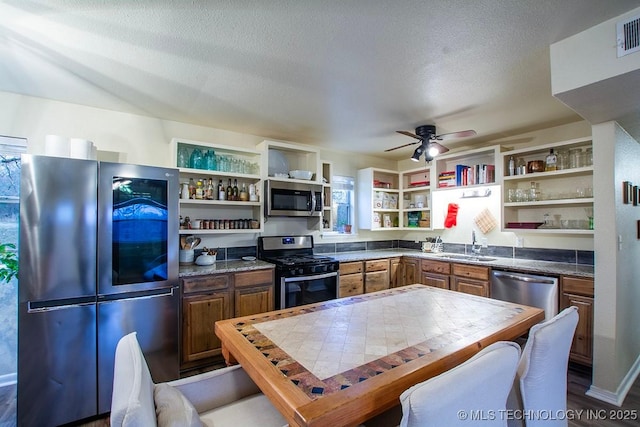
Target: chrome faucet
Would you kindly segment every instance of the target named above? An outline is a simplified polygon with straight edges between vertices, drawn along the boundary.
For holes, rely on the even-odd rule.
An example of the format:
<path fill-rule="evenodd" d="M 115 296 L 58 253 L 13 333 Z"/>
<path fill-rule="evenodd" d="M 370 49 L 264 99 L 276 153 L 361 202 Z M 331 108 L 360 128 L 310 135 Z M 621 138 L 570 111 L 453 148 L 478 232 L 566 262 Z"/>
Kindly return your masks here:
<path fill-rule="evenodd" d="M 477 243 L 475 230 L 472 230 L 472 241 L 471 250 L 475 256 L 479 256 L 481 251 L 482 247 L 481 245 Z"/>

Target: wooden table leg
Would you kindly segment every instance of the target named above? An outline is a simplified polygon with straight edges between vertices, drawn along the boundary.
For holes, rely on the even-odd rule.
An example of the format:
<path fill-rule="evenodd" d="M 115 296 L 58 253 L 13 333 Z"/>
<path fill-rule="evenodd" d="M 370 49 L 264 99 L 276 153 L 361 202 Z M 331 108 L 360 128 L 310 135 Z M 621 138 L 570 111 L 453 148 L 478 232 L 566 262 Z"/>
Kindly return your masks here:
<path fill-rule="evenodd" d="M 237 360 L 233 357 L 233 356 L 227 349 L 223 343 L 222 345 L 222 349 L 221 349 L 225 362 L 227 366 L 230 366 L 238 364 Z"/>

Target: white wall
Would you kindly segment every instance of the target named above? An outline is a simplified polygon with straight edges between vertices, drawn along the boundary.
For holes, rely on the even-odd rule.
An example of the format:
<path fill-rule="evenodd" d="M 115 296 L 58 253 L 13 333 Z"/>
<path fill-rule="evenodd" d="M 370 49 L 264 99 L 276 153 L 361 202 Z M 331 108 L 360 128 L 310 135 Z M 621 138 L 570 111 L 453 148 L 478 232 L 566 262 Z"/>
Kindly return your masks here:
<path fill-rule="evenodd" d="M 625 395 L 625 388 L 631 385 L 640 367 L 640 335 L 638 331 L 640 316 L 637 306 L 640 301 L 640 241 L 637 234 L 637 228 L 640 217 L 640 207 L 622 203 L 622 181 L 629 181 L 640 186 L 640 170 L 636 163 L 640 156 L 640 145 L 614 122 L 593 125 L 594 153 L 594 165 L 598 173 L 598 179 L 594 180 L 594 192 L 597 202 L 594 211 L 595 222 L 599 225 L 595 231 L 597 267 L 595 271 L 595 301 L 593 385 L 589 393 L 615 402 Z"/>
<path fill-rule="evenodd" d="M 616 23 L 640 15 L 640 7 L 617 17 L 604 22 L 554 44 L 550 45 L 551 73 L 552 93 L 557 94 L 571 91 L 575 89 L 618 76 L 640 69 L 640 54 L 630 54 L 617 59 L 616 46 Z"/>
<path fill-rule="evenodd" d="M 0 134 L 28 138 L 29 153 L 44 154 L 44 142 L 46 134 L 55 134 L 88 139 L 94 142 L 98 148 L 99 159 L 104 160 L 160 166 L 173 166 L 169 143 L 172 138 L 177 137 L 254 149 L 264 138 L 257 136 L 159 119 L 3 92 L 0 92 Z M 428 236 L 441 235 L 447 243 L 470 243 L 471 225 L 466 221 L 461 221 L 455 229 L 421 232 L 356 230 L 356 236 L 323 236 L 318 232 L 314 232 L 317 241 L 322 243 L 339 241 L 400 239 L 423 240 Z M 408 161 L 397 162 L 372 156 L 357 155 L 347 152 L 321 150 L 322 159 L 333 163 L 333 174 L 356 177 L 358 169 L 372 167 L 395 170 L 415 168 L 415 163 Z M 491 144 L 502 143 L 510 147 L 521 145 L 535 145 L 581 137 L 590 134 L 590 126 L 584 122 L 571 124 L 529 133 L 491 142 Z M 546 247 L 593 250 L 593 239 L 589 237 L 552 237 L 527 235 L 525 239 L 525 247 Z M 265 225 L 265 234 L 308 233 L 308 220 L 288 219 L 270 219 Z M 223 235 L 204 239 L 202 245 L 220 247 L 254 245 L 256 235 L 245 234 L 231 237 Z M 496 229 L 488 234 L 489 245 L 514 246 L 515 233 L 503 233 Z M 499 216 L 499 208 L 495 207 L 495 216 Z M 364 142 L 353 141 L 354 145 Z"/>

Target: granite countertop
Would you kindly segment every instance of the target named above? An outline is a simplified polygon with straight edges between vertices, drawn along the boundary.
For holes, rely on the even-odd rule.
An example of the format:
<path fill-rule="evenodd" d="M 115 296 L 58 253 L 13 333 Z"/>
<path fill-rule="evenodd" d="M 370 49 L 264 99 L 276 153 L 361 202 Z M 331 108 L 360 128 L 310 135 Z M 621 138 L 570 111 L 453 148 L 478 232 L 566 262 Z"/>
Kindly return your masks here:
<path fill-rule="evenodd" d="M 185 277 L 198 276 L 212 274 L 230 273 L 255 270 L 269 268 L 275 268 L 275 265 L 261 260 L 250 261 L 238 260 L 220 260 L 211 265 L 207 266 L 190 265 L 186 266 L 182 265 L 179 266 L 179 277 Z"/>
<path fill-rule="evenodd" d="M 490 267 L 499 270 L 503 269 L 511 271 L 516 271 L 526 273 L 558 275 L 569 275 L 583 277 L 592 278 L 594 274 L 594 267 L 589 265 L 522 259 L 489 256 L 495 260 L 489 261 L 475 261 L 471 259 L 457 260 L 459 259 L 448 259 L 441 256 L 441 254 L 429 253 L 425 253 L 418 250 L 408 249 L 388 249 L 384 250 L 358 251 L 351 252 L 329 253 L 323 253 L 323 255 L 331 256 L 341 262 L 358 261 L 405 256 L 466 264 L 480 265 Z"/>

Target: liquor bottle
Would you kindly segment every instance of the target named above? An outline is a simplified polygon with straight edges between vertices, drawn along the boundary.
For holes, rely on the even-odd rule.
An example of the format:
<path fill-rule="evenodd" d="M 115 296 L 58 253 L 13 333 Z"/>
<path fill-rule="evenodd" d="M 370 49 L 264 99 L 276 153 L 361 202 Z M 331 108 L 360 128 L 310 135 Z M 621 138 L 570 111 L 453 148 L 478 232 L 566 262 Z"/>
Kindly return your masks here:
<path fill-rule="evenodd" d="M 215 190 L 213 184 L 212 178 L 209 178 L 208 181 L 205 193 L 205 198 L 208 200 L 214 200 L 215 197 L 214 194 L 217 195 Z"/>
<path fill-rule="evenodd" d="M 195 182 L 193 178 L 190 178 L 189 181 L 189 198 L 191 199 L 195 199 L 196 187 L 196 186 Z"/>
<path fill-rule="evenodd" d="M 232 188 L 232 193 L 234 202 L 239 200 L 239 189 L 237 185 L 237 179 L 234 179 L 234 184 Z"/>
<path fill-rule="evenodd" d="M 202 179 L 199 179 L 196 184 L 195 199 L 197 199 L 202 200 L 204 197 L 204 184 Z"/>
<path fill-rule="evenodd" d="M 233 200 L 233 188 L 231 184 L 231 180 L 229 177 L 228 181 L 228 185 L 226 189 L 226 199 L 230 201 Z"/>
<path fill-rule="evenodd" d="M 218 199 L 221 200 L 226 200 L 226 192 L 222 179 L 219 180 L 218 189 Z"/>
<path fill-rule="evenodd" d="M 249 199 L 249 194 L 247 190 L 247 188 L 244 182 L 242 183 L 242 187 L 239 194 L 239 200 L 244 201 L 248 201 Z"/>
<path fill-rule="evenodd" d="M 554 155 L 553 149 L 550 149 L 550 153 L 546 156 L 545 163 L 545 171 L 555 171 L 557 168 L 557 157 L 555 153 Z"/>

